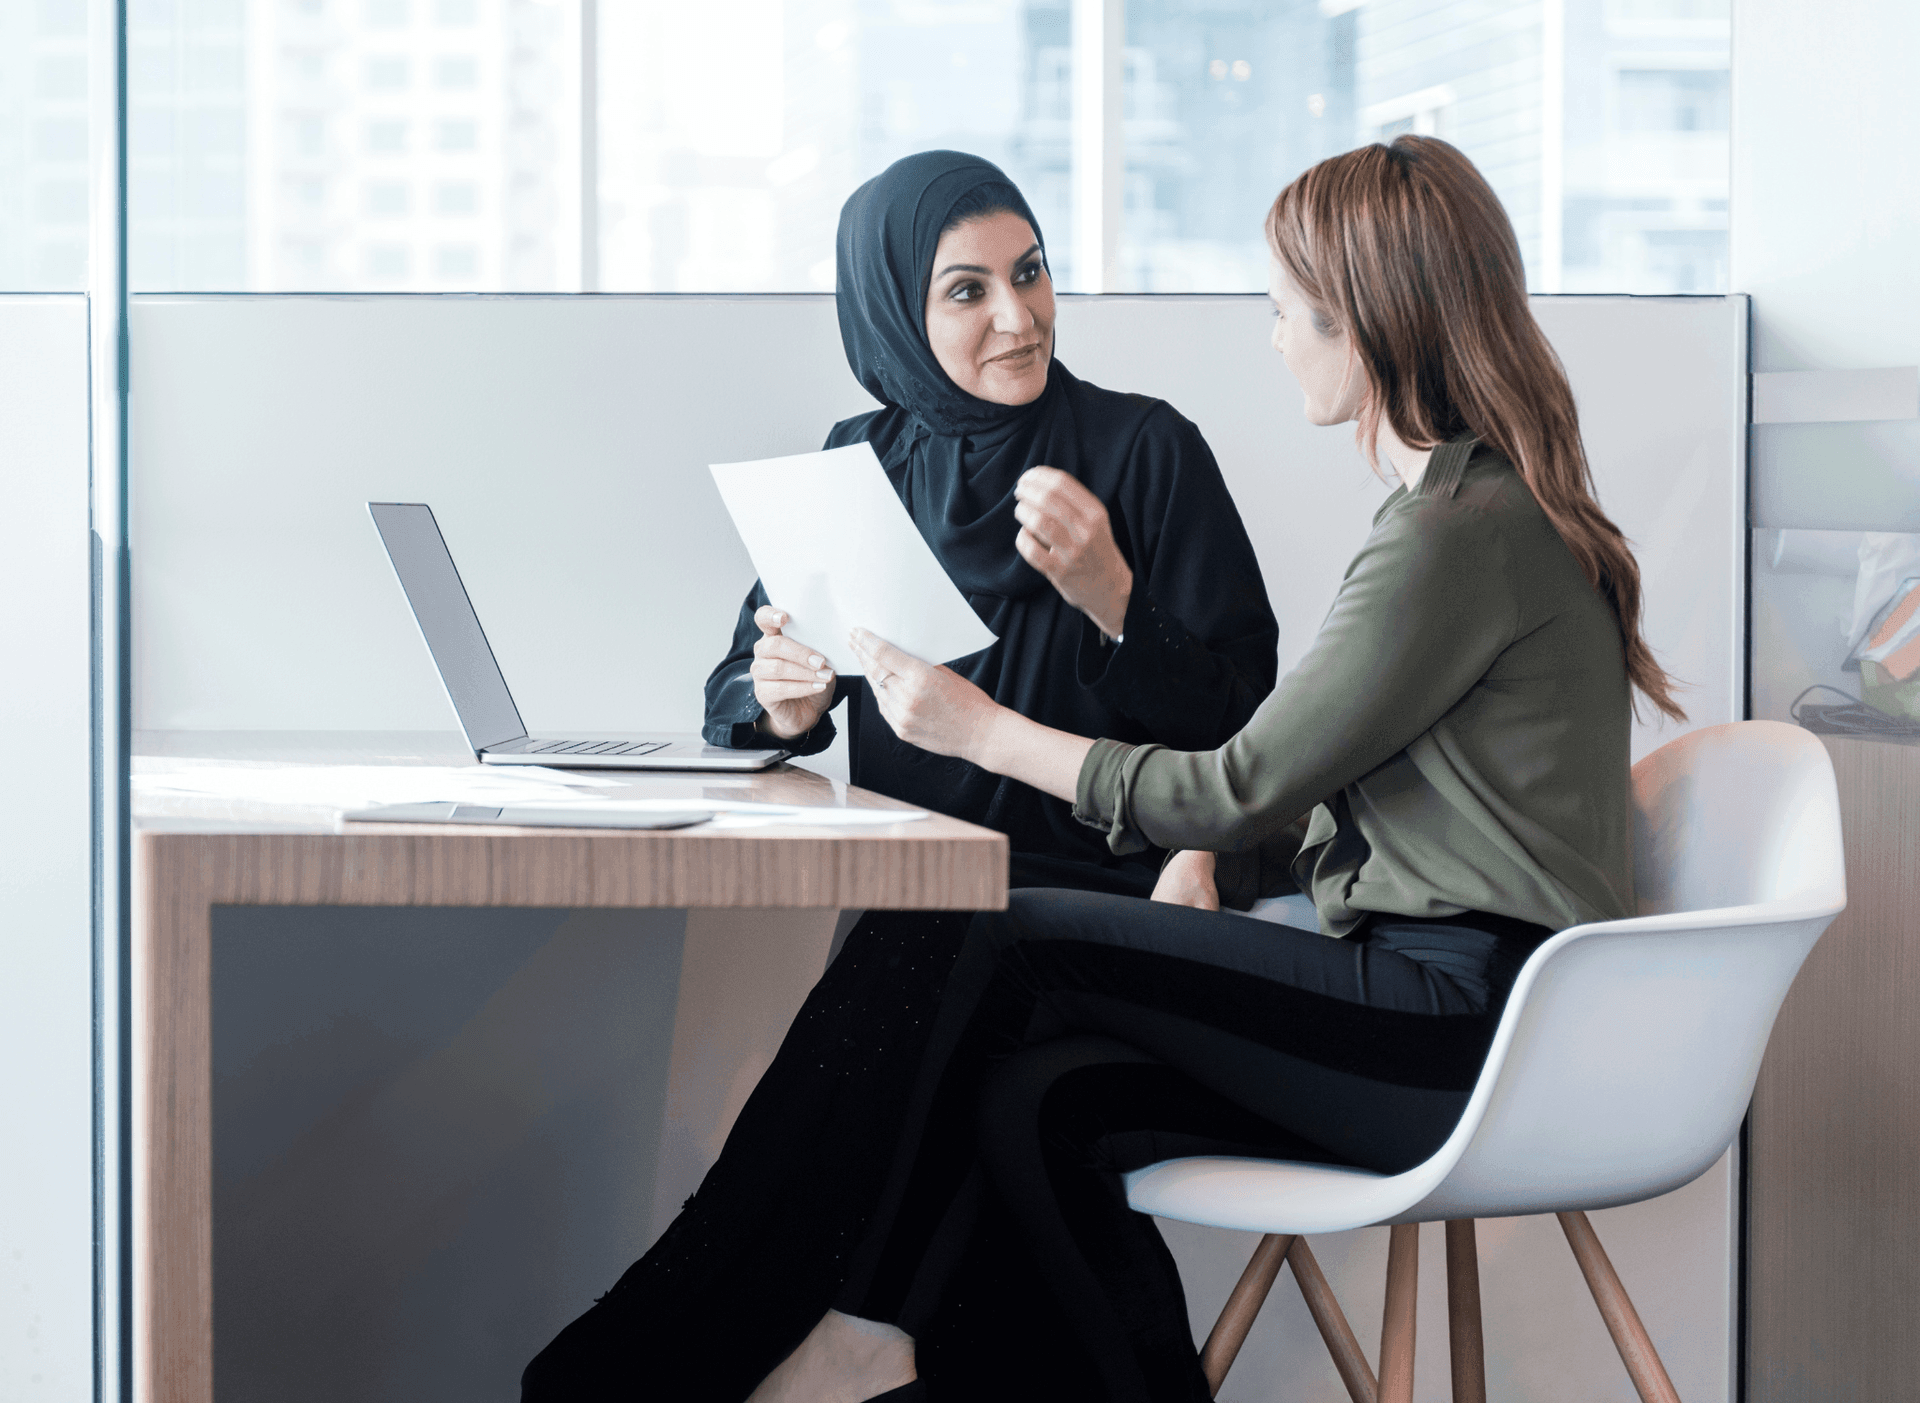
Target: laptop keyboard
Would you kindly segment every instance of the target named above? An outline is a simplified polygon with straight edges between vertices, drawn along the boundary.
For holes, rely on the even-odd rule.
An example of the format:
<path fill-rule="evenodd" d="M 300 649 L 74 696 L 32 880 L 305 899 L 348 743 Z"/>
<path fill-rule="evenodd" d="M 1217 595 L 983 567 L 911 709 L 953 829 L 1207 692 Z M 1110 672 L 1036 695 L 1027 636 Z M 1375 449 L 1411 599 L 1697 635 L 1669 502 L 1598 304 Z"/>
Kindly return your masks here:
<path fill-rule="evenodd" d="M 630 743 L 582 741 L 531 741 L 521 754 L 560 755 L 638 756 L 648 754 L 666 748 L 670 742 L 634 742 Z"/>

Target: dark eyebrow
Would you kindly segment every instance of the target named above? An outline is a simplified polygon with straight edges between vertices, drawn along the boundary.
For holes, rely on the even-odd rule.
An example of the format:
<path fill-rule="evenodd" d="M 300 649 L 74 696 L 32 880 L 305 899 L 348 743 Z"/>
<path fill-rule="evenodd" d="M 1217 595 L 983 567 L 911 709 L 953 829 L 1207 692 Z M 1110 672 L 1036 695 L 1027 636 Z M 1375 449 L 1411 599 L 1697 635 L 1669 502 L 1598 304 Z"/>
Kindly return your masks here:
<path fill-rule="evenodd" d="M 954 272 L 966 272 L 985 275 L 990 275 L 992 270 L 984 266 L 955 264 L 947 266 L 934 275 L 935 280 Z M 1036 241 L 1014 261 L 1017 264 L 1024 261 L 1040 251 L 1040 244 Z"/>

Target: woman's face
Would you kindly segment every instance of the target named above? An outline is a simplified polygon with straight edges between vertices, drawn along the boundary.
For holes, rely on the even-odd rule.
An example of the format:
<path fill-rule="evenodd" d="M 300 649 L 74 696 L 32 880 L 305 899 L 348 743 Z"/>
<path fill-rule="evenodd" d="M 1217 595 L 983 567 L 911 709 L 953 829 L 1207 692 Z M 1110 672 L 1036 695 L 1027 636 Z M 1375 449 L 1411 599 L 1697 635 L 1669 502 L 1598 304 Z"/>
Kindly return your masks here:
<path fill-rule="evenodd" d="M 1036 400 L 1044 390 L 1053 347 L 1055 300 L 1039 246 L 1025 218 L 1003 211 L 950 228 L 940 238 L 934 258 L 925 311 L 926 335 L 940 365 L 959 387 L 982 400 L 1019 406 Z"/>
<path fill-rule="evenodd" d="M 1304 391 L 1306 416 L 1312 424 L 1325 426 L 1349 422 L 1357 417 L 1365 397 L 1365 379 L 1353 354 L 1350 338 L 1343 328 L 1326 335 L 1315 327 L 1312 307 L 1278 258 L 1270 258 L 1269 295 L 1275 311 L 1272 343 Z"/>

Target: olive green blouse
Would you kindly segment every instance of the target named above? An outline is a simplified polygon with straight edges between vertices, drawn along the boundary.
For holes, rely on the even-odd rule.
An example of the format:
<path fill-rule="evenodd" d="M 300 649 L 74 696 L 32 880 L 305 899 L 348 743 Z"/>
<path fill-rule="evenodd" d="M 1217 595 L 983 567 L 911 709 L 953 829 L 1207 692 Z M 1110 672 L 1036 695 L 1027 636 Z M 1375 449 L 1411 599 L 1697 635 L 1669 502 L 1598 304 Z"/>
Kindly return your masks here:
<path fill-rule="evenodd" d="M 1557 929 L 1633 914 L 1629 787 L 1630 699 L 1620 629 L 1612 605 L 1588 580 L 1512 465 L 1468 438 L 1438 447 L 1413 492 L 1400 487 L 1383 504 L 1311 649 L 1234 738 L 1217 750 L 1188 752 L 1099 740 L 1079 772 L 1075 816 L 1106 831 L 1116 854 L 1153 846 L 1216 851 L 1223 904 L 1245 908 L 1255 897 L 1302 889 L 1314 899 L 1324 933 L 1345 936 L 1370 912 L 1439 917 L 1477 909 Z"/>

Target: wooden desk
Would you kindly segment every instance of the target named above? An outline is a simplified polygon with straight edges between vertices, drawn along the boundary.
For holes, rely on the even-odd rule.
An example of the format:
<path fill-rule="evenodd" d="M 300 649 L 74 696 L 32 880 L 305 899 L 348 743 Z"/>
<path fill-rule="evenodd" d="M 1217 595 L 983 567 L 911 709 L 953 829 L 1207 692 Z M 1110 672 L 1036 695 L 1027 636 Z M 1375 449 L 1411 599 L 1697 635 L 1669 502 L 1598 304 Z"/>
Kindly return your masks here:
<path fill-rule="evenodd" d="M 233 805 L 198 801 L 141 802 L 136 795 L 133 894 L 136 1396 L 144 1403 L 211 1403 L 213 1396 L 211 979 L 212 913 L 216 906 L 377 906 L 633 908 L 1000 909 L 1007 903 L 1007 844 L 1003 835 L 940 816 L 895 825 L 658 832 L 352 825 L 347 832 L 324 815 L 266 809 L 236 815 Z M 435 737 L 142 736 L 139 754 L 255 763 L 458 763 L 466 754 Z M 634 775 L 632 793 L 653 797 L 906 808 L 890 800 L 785 765 L 761 776 Z"/>

